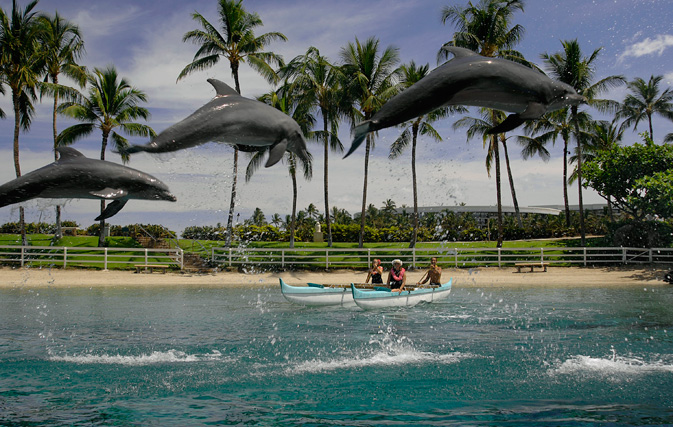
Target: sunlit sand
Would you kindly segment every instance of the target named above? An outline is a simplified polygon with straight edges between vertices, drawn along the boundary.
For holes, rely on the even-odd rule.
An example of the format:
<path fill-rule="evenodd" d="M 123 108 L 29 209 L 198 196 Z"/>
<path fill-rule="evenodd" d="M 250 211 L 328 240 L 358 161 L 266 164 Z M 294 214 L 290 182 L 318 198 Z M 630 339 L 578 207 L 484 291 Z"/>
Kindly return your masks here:
<path fill-rule="evenodd" d="M 241 272 L 221 271 L 216 273 L 206 274 L 171 272 L 165 274 L 159 273 L 137 273 L 130 271 L 96 271 L 77 269 L 22 268 L 2 267 L 0 271 L 0 287 L 5 288 L 21 287 L 28 288 L 51 287 L 94 287 L 170 286 L 235 287 L 251 287 L 278 286 L 278 278 L 282 277 L 287 284 L 300 285 L 309 282 L 328 284 L 363 282 L 367 275 L 366 271 L 352 270 L 306 271 L 301 270 L 274 272 L 257 271 Z M 558 267 L 550 266 L 547 272 L 540 271 L 517 273 L 515 268 L 486 267 L 467 269 L 444 268 L 442 278 L 454 277 L 454 287 L 554 287 L 661 286 L 670 286 L 661 279 L 668 270 L 662 267 Z M 408 272 L 407 284 L 415 284 L 422 276 L 425 270 L 419 269 Z"/>

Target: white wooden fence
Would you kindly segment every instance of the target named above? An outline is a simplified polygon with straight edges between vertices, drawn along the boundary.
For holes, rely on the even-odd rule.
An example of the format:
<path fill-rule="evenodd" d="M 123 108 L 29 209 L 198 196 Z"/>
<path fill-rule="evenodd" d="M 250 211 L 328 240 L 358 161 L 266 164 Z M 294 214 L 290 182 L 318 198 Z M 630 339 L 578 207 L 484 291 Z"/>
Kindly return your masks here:
<path fill-rule="evenodd" d="M 75 247 L 27 246 L 0 246 L 0 263 L 24 266 L 28 265 L 33 266 L 90 267 L 101 267 L 105 269 L 116 266 L 127 267 L 137 265 L 175 265 L 181 269 L 184 265 L 183 249 L 109 248 Z"/>
<path fill-rule="evenodd" d="M 583 266 L 594 265 L 663 264 L 673 264 L 673 248 L 653 248 L 649 249 L 618 247 L 589 248 L 579 247 L 543 248 L 453 248 L 441 246 L 433 248 L 395 249 L 384 248 L 344 249 L 339 248 L 315 249 L 301 248 L 289 249 L 255 248 L 212 248 L 211 253 L 211 261 L 215 264 L 232 267 L 254 265 L 288 267 L 324 267 L 325 269 L 350 267 L 367 268 L 375 258 L 381 259 L 384 265 L 390 264 L 393 259 L 398 258 L 402 260 L 405 266 L 414 268 L 427 266 L 431 257 L 438 257 L 438 264 L 448 267 L 510 266 L 520 262 L 544 262 L 550 264 Z"/>
<path fill-rule="evenodd" d="M 577 266 L 600 265 L 673 264 L 673 248 L 653 248 L 649 249 L 620 247 L 588 248 L 579 247 L 541 248 L 453 248 L 439 246 L 431 248 L 416 248 L 412 249 L 386 248 L 345 249 L 339 248 L 314 249 L 306 248 L 285 249 L 265 248 L 212 248 L 210 260 L 213 264 L 226 267 L 253 266 L 262 266 L 286 268 L 323 268 L 327 269 L 350 268 L 367 268 L 374 258 L 381 259 L 384 265 L 389 265 L 393 259 L 400 258 L 406 267 L 416 268 L 426 266 L 431 256 L 437 257 L 440 265 L 454 268 L 484 266 L 506 267 L 521 262 L 543 262 L 553 265 L 573 265 Z M 18 246 L 0 246 L 0 263 L 16 265 L 75 267 L 93 266 L 105 269 L 112 267 L 131 267 L 135 265 L 174 265 L 180 269 L 184 268 L 184 253 L 182 249 L 105 248 L 81 247 Z"/>

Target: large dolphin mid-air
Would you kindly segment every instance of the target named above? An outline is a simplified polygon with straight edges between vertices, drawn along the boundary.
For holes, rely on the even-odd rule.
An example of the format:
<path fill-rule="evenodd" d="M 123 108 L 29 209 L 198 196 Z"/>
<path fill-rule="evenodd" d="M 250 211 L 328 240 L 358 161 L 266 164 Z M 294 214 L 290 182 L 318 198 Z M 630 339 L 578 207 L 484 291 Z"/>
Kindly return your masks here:
<path fill-rule="evenodd" d="M 15 179 L 0 186 L 0 207 L 22 202 L 35 198 L 76 198 L 113 200 L 96 220 L 106 219 L 118 213 L 130 199 L 177 201 L 166 185 L 161 181 L 143 172 L 122 165 L 100 160 L 90 159 L 71 147 L 58 147 L 60 156 L 59 160 Z"/>
<path fill-rule="evenodd" d="M 365 121 L 355 127 L 353 143 L 345 157 L 351 154 L 362 142 L 368 133 L 397 125 L 445 106 L 458 105 L 482 107 L 512 112 L 503 122 L 489 130 L 489 134 L 503 133 L 518 127 L 526 120 L 537 119 L 547 112 L 586 102 L 585 98 L 577 94 L 571 86 L 551 79 L 541 72 L 517 63 L 507 60 L 482 56 L 470 50 L 451 46 L 443 47 L 455 57 L 437 68 L 413 85 L 392 98 L 381 107 L 370 120 Z"/>
<path fill-rule="evenodd" d="M 294 153 L 306 161 L 309 156 L 303 134 L 299 126 L 292 118 L 278 110 L 262 102 L 240 96 L 233 88 L 216 79 L 207 79 L 217 92 L 216 97 L 186 118 L 164 130 L 148 144 L 130 147 L 123 151 L 130 154 L 141 151 L 156 153 L 172 152 L 210 142 L 220 142 L 243 146 L 248 150 L 270 148 L 266 168 L 275 164 L 282 158 L 286 150 Z"/>

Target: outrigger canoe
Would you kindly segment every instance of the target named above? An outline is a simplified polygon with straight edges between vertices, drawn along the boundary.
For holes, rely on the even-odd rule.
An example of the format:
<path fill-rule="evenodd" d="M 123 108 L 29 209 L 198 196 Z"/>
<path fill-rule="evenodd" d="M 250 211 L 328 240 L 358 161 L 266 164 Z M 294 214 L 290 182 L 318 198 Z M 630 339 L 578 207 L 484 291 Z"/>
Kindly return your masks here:
<path fill-rule="evenodd" d="M 422 302 L 433 302 L 448 298 L 451 290 L 452 282 L 452 278 L 448 282 L 440 286 L 424 287 L 418 287 L 400 292 L 394 292 L 385 288 L 378 288 L 371 290 L 364 290 L 355 286 L 355 284 L 351 284 L 352 295 L 355 303 L 361 308 L 366 309 L 373 309 L 393 307 L 405 307 L 413 306 Z"/>
<path fill-rule="evenodd" d="M 312 283 L 308 283 L 307 286 L 294 286 L 286 284 L 280 277 L 279 279 L 282 293 L 286 300 L 293 303 L 307 306 L 354 305 L 353 296 L 352 292 L 350 288 L 351 284 L 335 285 L 327 285 Z M 373 285 L 361 284 L 357 286 L 373 288 Z"/>

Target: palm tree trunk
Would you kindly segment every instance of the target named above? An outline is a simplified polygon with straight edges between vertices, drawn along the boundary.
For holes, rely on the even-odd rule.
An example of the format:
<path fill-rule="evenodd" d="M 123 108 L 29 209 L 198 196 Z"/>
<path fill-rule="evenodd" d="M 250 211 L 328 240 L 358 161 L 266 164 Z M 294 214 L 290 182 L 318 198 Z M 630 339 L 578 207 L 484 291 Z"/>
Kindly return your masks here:
<path fill-rule="evenodd" d="M 564 137 L 563 165 L 563 191 L 566 227 L 570 228 L 571 224 L 570 211 L 569 204 L 568 187 L 568 177 L 567 179 L 568 172 L 567 168 L 568 162 L 567 160 L 568 156 L 568 140 Z"/>
<path fill-rule="evenodd" d="M 329 207 L 328 192 L 328 168 L 329 146 L 328 123 L 326 114 L 323 110 L 322 114 L 323 118 L 324 132 L 324 189 L 325 211 L 326 229 L 327 237 L 327 241 L 328 247 L 332 247 L 332 241 L 331 224 Z"/>
<path fill-rule="evenodd" d="M 298 190 L 297 188 L 296 169 L 296 162 L 293 155 L 291 158 L 291 174 L 293 189 L 293 196 L 292 213 L 291 218 L 289 244 L 290 248 L 294 248 L 295 240 L 296 216 L 296 210 Z"/>
<path fill-rule="evenodd" d="M 506 163 L 506 167 L 510 186 L 515 212 L 517 223 L 519 228 L 523 228 L 523 225 L 515 189 L 514 184 L 513 177 L 511 169 L 506 140 L 503 135 L 502 141 Z"/>
<path fill-rule="evenodd" d="M 492 135 L 492 144 L 494 144 L 494 155 L 496 174 L 496 185 L 497 207 L 498 212 L 497 216 L 498 230 L 498 235 L 497 246 L 498 248 L 502 247 L 503 243 L 504 233 L 503 225 L 502 204 L 501 181 L 500 160 L 498 143 L 496 135 Z"/>
<path fill-rule="evenodd" d="M 366 202 L 367 190 L 368 172 L 368 168 L 369 158 L 371 146 L 371 139 L 369 133 L 367 137 L 365 157 L 364 170 L 364 177 L 363 192 L 361 212 L 361 224 L 359 236 L 358 247 L 363 249 L 364 239 L 365 224 Z"/>
<path fill-rule="evenodd" d="M 98 247 L 104 247 L 105 243 L 105 219 L 101 219 L 99 223 L 99 236 Z M 109 133 L 103 131 L 102 145 L 100 157 L 100 160 L 105 160 L 105 155 L 108 138 Z M 106 206 L 105 200 L 101 200 L 100 205 L 100 209 L 101 215 L 104 211 Z"/>
<path fill-rule="evenodd" d="M 14 124 L 13 147 L 13 153 L 15 170 L 17 178 L 21 176 L 21 171 L 19 157 L 19 145 L 20 123 L 20 110 L 18 90 L 13 90 L 12 94 L 15 120 Z M 20 230 L 22 246 L 27 246 L 27 240 L 25 224 L 25 212 L 23 206 L 19 206 L 19 216 Z"/>
<path fill-rule="evenodd" d="M 58 91 L 54 95 L 53 118 L 53 130 L 54 152 L 54 158 L 57 162 L 59 157 L 57 149 L 57 118 L 58 96 Z M 62 239 L 61 216 L 61 206 L 57 204 L 56 209 L 56 216 L 55 223 L 56 221 L 55 239 Z M 53 74 L 52 80 L 55 85 L 58 84 L 58 76 Z"/>
<path fill-rule="evenodd" d="M 417 191 L 416 159 L 416 152 L 418 129 L 418 124 L 414 123 L 412 126 L 412 131 L 413 135 L 412 140 L 412 184 L 413 192 L 414 214 L 414 223 L 411 241 L 409 247 L 410 248 L 414 248 L 417 241 L 419 222 L 418 208 Z"/>
<path fill-rule="evenodd" d="M 582 143 L 577 114 L 577 107 L 572 107 L 572 111 L 577 143 L 577 173 L 578 189 L 579 211 L 580 226 L 581 246 L 586 246 L 586 239 L 585 222 L 583 206 L 582 181 Z"/>
<path fill-rule="evenodd" d="M 238 163 L 239 151 L 238 147 L 234 145 L 234 155 L 233 172 L 230 205 L 227 222 L 226 236 L 225 243 L 225 247 L 229 248 L 232 244 L 233 228 L 233 221 L 235 206 L 236 191 L 237 181 L 237 175 Z"/>

